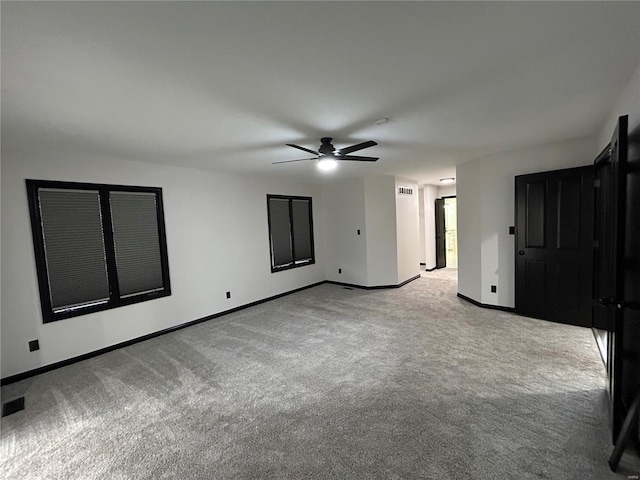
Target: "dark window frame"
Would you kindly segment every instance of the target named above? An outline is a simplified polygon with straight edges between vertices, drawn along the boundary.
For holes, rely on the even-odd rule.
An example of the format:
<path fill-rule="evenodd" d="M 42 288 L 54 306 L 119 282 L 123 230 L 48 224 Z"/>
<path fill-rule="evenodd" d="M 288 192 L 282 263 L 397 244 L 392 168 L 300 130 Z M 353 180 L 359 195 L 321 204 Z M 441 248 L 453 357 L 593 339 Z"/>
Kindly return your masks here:
<path fill-rule="evenodd" d="M 305 266 L 315 264 L 314 228 L 313 227 L 313 210 L 312 197 L 283 195 L 267 194 L 267 212 L 269 236 L 269 249 L 270 255 L 271 273 L 282 271 Z M 274 260 L 272 244 L 272 227 L 270 205 L 270 199 L 288 200 L 289 212 L 289 231 L 291 242 L 292 263 L 280 266 L 274 265 Z M 296 264 L 295 255 L 295 245 L 293 221 L 293 213 L 292 204 L 293 200 L 299 200 L 308 201 L 309 207 L 309 230 L 311 258 L 306 261 L 300 261 Z"/>
<path fill-rule="evenodd" d="M 163 205 L 162 188 L 120 185 L 26 179 L 26 183 L 37 274 L 43 322 L 47 323 L 138 303 L 172 295 L 171 291 Z M 98 191 L 99 197 L 109 290 L 109 299 L 105 303 L 93 304 L 61 312 L 54 312 L 51 300 L 39 199 L 40 188 Z M 115 256 L 115 252 L 109 192 L 127 192 L 150 193 L 156 195 L 156 209 L 163 287 L 162 291 L 149 292 L 120 298 Z"/>

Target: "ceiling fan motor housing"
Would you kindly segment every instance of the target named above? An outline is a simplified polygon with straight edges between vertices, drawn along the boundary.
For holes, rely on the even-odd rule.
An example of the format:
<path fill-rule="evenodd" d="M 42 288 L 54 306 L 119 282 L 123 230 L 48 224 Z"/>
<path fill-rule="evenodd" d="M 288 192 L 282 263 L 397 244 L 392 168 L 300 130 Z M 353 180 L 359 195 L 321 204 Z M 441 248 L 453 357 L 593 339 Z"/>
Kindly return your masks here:
<path fill-rule="evenodd" d="M 322 144 L 318 150 L 321 154 L 326 155 L 333 155 L 334 150 L 335 150 L 333 145 L 331 144 L 332 138 L 328 137 L 325 137 L 320 140 Z"/>

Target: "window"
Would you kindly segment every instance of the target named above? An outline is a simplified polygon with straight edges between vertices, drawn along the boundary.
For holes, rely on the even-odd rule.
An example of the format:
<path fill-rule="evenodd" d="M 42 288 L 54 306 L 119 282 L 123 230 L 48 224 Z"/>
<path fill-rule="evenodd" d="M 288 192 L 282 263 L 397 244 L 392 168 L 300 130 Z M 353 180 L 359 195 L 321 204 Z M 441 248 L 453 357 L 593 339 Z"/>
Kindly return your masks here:
<path fill-rule="evenodd" d="M 44 323 L 170 295 L 170 286 L 161 189 L 157 188 L 62 182 L 26 180 L 43 317 Z"/>
<path fill-rule="evenodd" d="M 271 271 L 274 272 L 282 270 L 315 263 L 314 252 L 312 210 L 312 199 L 308 197 L 296 197 L 276 195 L 267 195 L 269 233 L 270 237 Z"/>

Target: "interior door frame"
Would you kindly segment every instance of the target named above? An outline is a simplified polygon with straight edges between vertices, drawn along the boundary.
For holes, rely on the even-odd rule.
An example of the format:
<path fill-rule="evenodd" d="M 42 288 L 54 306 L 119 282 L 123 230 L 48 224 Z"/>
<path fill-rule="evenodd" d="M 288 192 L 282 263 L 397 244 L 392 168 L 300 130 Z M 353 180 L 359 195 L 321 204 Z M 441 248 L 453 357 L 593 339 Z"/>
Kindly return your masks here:
<path fill-rule="evenodd" d="M 627 139 L 628 131 L 628 116 L 621 116 L 618 120 L 610 142 L 594 161 L 596 177 L 600 169 L 610 168 L 611 190 L 602 197 L 609 207 L 602 210 L 605 215 L 610 214 L 611 228 L 605 230 L 610 232 L 612 236 L 606 246 L 611 250 L 601 254 L 604 245 L 598 245 L 594 252 L 594 268 L 597 255 L 600 260 L 606 259 L 609 268 L 607 281 L 613 282 L 613 289 L 607 291 L 608 296 L 601 296 L 603 292 L 599 286 L 599 272 L 594 272 L 594 308 L 607 313 L 607 371 L 609 383 L 610 413 L 610 424 L 613 441 L 618 438 L 626 413 L 622 391 L 624 328 L 625 260 L 626 184 L 627 157 L 628 151 Z M 603 188 L 602 184 L 595 188 Z M 600 213 L 596 207 L 596 215 Z"/>
<path fill-rule="evenodd" d="M 446 267 L 446 244 L 445 229 L 446 231 L 445 221 L 444 206 L 445 202 L 444 198 L 440 197 L 435 199 L 434 205 L 435 211 L 435 232 L 436 264 L 435 268 L 438 269 Z"/>

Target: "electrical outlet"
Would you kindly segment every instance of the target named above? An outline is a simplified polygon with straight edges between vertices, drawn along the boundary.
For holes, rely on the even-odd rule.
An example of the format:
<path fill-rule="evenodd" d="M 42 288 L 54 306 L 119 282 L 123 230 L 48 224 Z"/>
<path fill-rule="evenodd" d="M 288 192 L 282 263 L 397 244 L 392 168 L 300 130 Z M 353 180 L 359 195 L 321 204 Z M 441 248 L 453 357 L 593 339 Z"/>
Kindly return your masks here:
<path fill-rule="evenodd" d="M 231 298 L 231 294 L 230 291 L 227 291 L 226 294 L 226 298 L 229 299 Z"/>
<path fill-rule="evenodd" d="M 491 285 L 491 293 L 497 293 L 497 286 L 495 285 Z"/>
<path fill-rule="evenodd" d="M 39 342 L 37 339 L 28 342 L 29 351 L 31 352 L 39 350 Z"/>
<path fill-rule="evenodd" d="M 509 234 L 511 235 L 515 235 L 515 226 L 509 226 Z"/>
<path fill-rule="evenodd" d="M 25 397 L 19 397 L 15 399 L 2 404 L 2 417 L 10 415 L 19 411 L 24 410 L 25 406 Z"/>
<path fill-rule="evenodd" d="M 342 273 L 342 269 L 340 267 L 338 270 L 339 275 L 340 274 Z"/>

